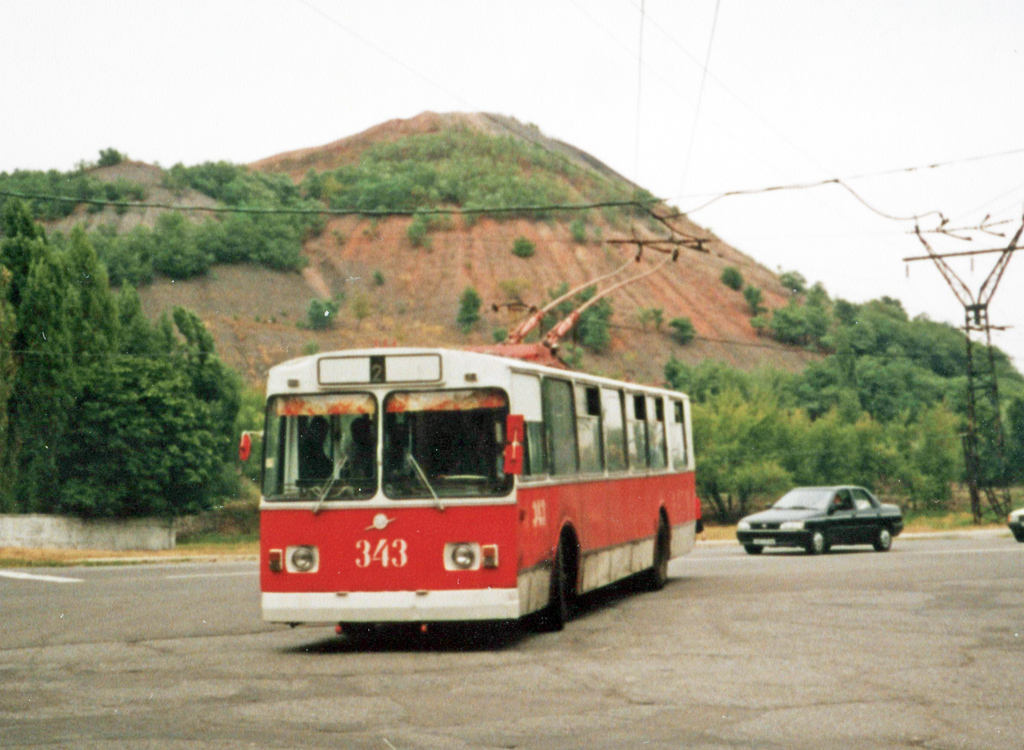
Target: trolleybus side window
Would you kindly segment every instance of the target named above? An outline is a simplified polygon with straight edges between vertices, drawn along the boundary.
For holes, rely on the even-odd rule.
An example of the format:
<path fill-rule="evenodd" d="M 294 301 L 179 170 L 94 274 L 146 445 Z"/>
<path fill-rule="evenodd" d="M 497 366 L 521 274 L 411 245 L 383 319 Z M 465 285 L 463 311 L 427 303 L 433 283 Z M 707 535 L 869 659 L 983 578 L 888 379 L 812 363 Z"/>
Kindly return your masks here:
<path fill-rule="evenodd" d="M 543 409 L 550 471 L 552 475 L 574 474 L 578 468 L 577 443 L 576 427 L 573 410 L 573 399 L 572 382 L 547 378 L 543 382 Z"/>
<path fill-rule="evenodd" d="M 264 495 L 271 500 L 320 499 L 364 499 L 374 496 L 377 487 L 376 466 L 377 427 L 375 399 L 368 393 L 274 397 L 268 404 L 263 486 Z"/>
<path fill-rule="evenodd" d="M 584 473 L 598 473 L 604 470 L 602 443 L 601 408 L 599 387 L 576 383 L 576 412 L 577 432 L 579 444 L 580 471 Z"/>
<path fill-rule="evenodd" d="M 665 468 L 667 464 L 664 402 L 661 397 L 647 397 L 647 424 L 649 440 L 648 447 L 648 463 L 651 468 L 660 469 Z"/>
<path fill-rule="evenodd" d="M 631 395 L 627 400 L 627 431 L 629 464 L 632 469 L 643 469 L 647 467 L 646 401 L 644 395 Z"/>
<path fill-rule="evenodd" d="M 522 414 L 525 422 L 523 472 L 524 477 L 544 475 L 547 471 L 546 450 L 541 399 L 541 391 L 540 378 L 534 374 L 512 373 L 511 408 L 513 413 Z"/>
<path fill-rule="evenodd" d="M 392 392 L 384 399 L 383 492 L 392 499 L 441 498 L 506 495 L 512 488 L 512 477 L 504 472 L 505 423 L 509 412 L 507 395 L 499 389 L 480 389 Z"/>
<path fill-rule="evenodd" d="M 686 437 L 684 413 L 684 404 L 680 401 L 672 400 L 672 421 L 669 427 L 669 440 L 673 466 L 676 470 L 685 468 L 687 464 L 686 447 Z"/>
<path fill-rule="evenodd" d="M 603 404 L 605 435 L 605 457 L 607 469 L 612 472 L 622 471 L 627 468 L 626 453 L 626 438 L 624 424 L 624 402 L 621 390 L 602 388 L 601 395 Z"/>

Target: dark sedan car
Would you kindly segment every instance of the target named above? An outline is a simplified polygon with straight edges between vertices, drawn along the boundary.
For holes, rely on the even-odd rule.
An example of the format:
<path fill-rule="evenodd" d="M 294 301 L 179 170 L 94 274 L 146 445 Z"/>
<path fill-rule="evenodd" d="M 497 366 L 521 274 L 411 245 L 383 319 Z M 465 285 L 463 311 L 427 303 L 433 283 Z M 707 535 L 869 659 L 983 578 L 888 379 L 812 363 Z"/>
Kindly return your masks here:
<path fill-rule="evenodd" d="M 768 510 L 742 518 L 737 527 L 737 538 L 749 554 L 760 554 L 765 547 L 802 547 L 810 554 L 820 554 L 828 551 L 832 545 L 872 544 L 877 551 L 886 551 L 891 548 L 892 541 L 903 529 L 902 513 L 897 506 L 882 503 L 864 488 L 853 486 L 836 486 L 832 487 L 803 487 L 790 490 Z"/>

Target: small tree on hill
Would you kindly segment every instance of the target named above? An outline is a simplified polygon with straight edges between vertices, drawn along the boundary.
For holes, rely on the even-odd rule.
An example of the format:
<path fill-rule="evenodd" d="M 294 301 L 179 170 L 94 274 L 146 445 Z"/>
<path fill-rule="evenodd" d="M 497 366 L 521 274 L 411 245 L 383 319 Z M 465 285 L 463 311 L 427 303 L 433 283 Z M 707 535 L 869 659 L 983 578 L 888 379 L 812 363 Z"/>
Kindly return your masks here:
<path fill-rule="evenodd" d="M 115 166 L 121 163 L 127 159 L 127 156 L 113 148 L 100 150 L 100 157 L 98 162 L 98 166 L 103 167 Z"/>
<path fill-rule="evenodd" d="M 468 333 L 480 319 L 479 312 L 482 304 L 482 300 L 479 294 L 472 286 L 464 288 L 465 289 L 460 297 L 459 310 L 456 321 L 458 326 L 463 333 Z"/>
<path fill-rule="evenodd" d="M 744 297 L 747 302 L 751 316 L 756 316 L 764 311 L 762 304 L 763 297 L 762 290 L 749 284 L 744 290 Z"/>
<path fill-rule="evenodd" d="M 324 330 L 333 327 L 339 308 L 337 301 L 329 300 L 313 299 L 310 303 L 307 309 L 307 317 L 308 327 L 313 330 Z"/>
<path fill-rule="evenodd" d="M 681 345 L 685 345 L 691 342 L 695 336 L 695 329 L 689 317 L 681 317 L 672 319 L 669 323 L 672 339 L 677 343 Z"/>
<path fill-rule="evenodd" d="M 723 284 L 732 289 L 738 292 L 743 286 L 743 277 L 739 270 L 732 266 L 724 268 L 720 278 Z"/>

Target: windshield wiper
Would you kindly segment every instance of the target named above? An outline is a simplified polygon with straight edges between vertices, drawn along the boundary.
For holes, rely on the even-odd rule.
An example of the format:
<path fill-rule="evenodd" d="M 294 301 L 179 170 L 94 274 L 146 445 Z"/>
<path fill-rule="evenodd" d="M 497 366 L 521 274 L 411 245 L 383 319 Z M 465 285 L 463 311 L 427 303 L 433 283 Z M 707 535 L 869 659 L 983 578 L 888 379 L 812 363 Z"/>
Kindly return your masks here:
<path fill-rule="evenodd" d="M 406 450 L 406 460 L 411 463 L 420 479 L 428 490 L 436 503 L 438 510 L 443 511 L 444 507 L 436 492 L 427 478 L 425 473 L 410 451 Z"/>
<path fill-rule="evenodd" d="M 320 511 L 324 501 L 340 475 L 341 471 L 347 463 L 348 457 L 346 454 L 336 465 L 332 471 L 332 475 L 330 476 L 322 489 L 317 491 L 318 499 L 312 510 L 313 515 L 317 515 Z"/>

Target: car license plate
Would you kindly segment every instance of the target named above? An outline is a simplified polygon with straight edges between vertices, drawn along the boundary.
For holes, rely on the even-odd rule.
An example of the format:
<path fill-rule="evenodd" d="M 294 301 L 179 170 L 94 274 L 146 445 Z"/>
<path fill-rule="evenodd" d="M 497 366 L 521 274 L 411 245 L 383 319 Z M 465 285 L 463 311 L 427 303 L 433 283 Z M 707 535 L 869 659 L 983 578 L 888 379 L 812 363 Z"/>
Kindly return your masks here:
<path fill-rule="evenodd" d="M 753 544 L 763 546 L 770 546 L 775 545 L 776 541 L 774 538 L 755 538 L 752 543 Z"/>

